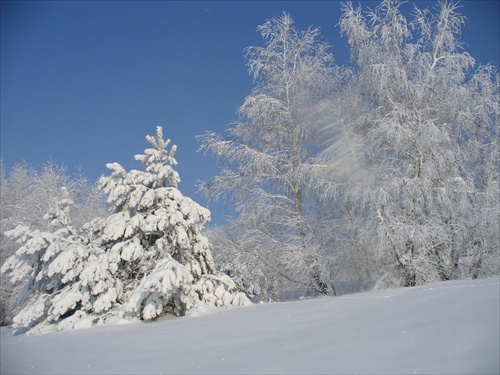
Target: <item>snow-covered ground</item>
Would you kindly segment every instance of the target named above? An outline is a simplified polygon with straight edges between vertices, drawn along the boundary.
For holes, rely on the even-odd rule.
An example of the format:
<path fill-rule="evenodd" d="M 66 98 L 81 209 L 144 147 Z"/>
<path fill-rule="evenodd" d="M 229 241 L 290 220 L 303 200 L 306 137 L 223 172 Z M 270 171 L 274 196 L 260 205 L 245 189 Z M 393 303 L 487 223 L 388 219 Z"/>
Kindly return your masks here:
<path fill-rule="evenodd" d="M 20 335 L 12 336 L 12 330 L 6 327 L 1 329 L 1 373 L 71 374 L 182 373 L 383 373 L 457 374 L 464 373 L 499 374 L 500 330 L 500 290 L 499 277 L 487 279 L 443 282 L 412 288 L 376 291 L 333 298 L 326 297 L 295 302 L 262 304 L 246 307 L 224 309 L 151 323 L 134 323 L 123 325 L 106 325 L 88 329 L 57 332 L 31 336 Z"/>

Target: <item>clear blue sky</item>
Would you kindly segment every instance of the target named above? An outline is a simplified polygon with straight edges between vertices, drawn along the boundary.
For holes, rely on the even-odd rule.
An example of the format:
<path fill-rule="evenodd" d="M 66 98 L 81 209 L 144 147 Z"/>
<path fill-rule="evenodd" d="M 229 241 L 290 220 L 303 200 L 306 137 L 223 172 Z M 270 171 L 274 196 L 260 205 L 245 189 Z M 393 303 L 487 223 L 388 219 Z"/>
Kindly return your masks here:
<path fill-rule="evenodd" d="M 85 175 L 94 180 L 106 172 L 105 163 L 117 161 L 128 169 L 138 167 L 132 156 L 147 148 L 146 134 L 154 134 L 156 125 L 163 125 L 165 135 L 178 145 L 177 160 L 183 194 L 206 206 L 207 201 L 196 193 L 196 180 L 209 178 L 217 173 L 214 159 L 196 152 L 199 146 L 195 137 L 207 130 L 223 132 L 231 122 L 237 119 L 236 110 L 254 86 L 241 54 L 246 46 L 264 44 L 255 28 L 267 19 L 279 16 L 284 10 L 290 12 L 298 27 L 321 26 L 324 38 L 332 45 L 332 51 L 338 63 L 345 64 L 348 60 L 348 48 L 336 25 L 340 17 L 340 1 L 87 1 L 5 1 L 1 0 L 1 135 L 0 152 L 7 170 L 14 164 L 23 161 L 36 166 L 50 160 L 66 165 L 70 173 L 76 172 L 78 166 Z M 462 1 L 462 13 L 469 19 L 461 35 L 467 51 L 479 62 L 499 65 L 499 0 L 486 1 Z M 221 224 L 226 213 L 223 202 L 210 204 L 214 223 Z M 434 7 L 435 1 L 420 2 L 419 7 Z M 363 1 L 362 5 L 374 7 L 379 2 Z M 411 10 L 411 2 L 402 8 Z"/>

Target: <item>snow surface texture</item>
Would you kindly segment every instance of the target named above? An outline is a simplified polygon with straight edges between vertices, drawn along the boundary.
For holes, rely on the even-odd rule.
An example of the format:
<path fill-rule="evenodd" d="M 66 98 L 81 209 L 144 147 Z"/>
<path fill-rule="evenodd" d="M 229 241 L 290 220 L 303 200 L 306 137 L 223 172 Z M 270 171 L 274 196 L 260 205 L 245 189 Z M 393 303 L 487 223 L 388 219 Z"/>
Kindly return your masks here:
<path fill-rule="evenodd" d="M 206 312 L 200 311 L 189 316 L 152 323 L 133 323 L 125 325 L 105 325 L 83 330 L 74 330 L 30 336 L 12 336 L 12 330 L 6 327 L 1 330 L 1 374 L 28 373 L 36 374 L 175 373 L 372 373 L 417 373 L 424 374 L 499 373 L 500 329 L 499 325 L 500 295 L 499 277 L 486 279 L 442 282 L 412 288 L 381 290 L 333 298 L 329 297 L 295 302 L 262 304 L 246 307 L 221 308 Z"/>

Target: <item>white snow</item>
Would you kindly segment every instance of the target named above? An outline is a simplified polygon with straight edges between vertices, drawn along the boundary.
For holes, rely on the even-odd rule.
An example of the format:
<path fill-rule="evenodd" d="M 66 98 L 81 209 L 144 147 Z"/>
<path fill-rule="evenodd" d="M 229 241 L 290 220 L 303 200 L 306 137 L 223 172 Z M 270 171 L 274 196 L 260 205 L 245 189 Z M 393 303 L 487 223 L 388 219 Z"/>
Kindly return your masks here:
<path fill-rule="evenodd" d="M 398 374 L 415 373 L 424 374 L 499 373 L 500 331 L 500 292 L 499 277 L 485 279 L 442 282 L 412 288 L 381 290 L 339 297 L 328 297 L 294 302 L 261 304 L 245 307 L 196 312 L 189 316 L 156 322 L 98 326 L 87 329 L 73 330 L 28 336 L 22 335 L 13 336 L 10 328 L 1 328 L 1 373 L 55 374 L 200 373 L 371 373 Z"/>

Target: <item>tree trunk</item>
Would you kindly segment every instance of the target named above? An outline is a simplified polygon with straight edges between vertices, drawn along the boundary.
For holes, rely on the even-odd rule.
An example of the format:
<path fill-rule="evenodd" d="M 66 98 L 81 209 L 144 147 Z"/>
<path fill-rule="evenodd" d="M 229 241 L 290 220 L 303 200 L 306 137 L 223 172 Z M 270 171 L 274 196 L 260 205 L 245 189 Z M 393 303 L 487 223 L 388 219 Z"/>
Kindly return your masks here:
<path fill-rule="evenodd" d="M 404 287 L 412 287 L 416 286 L 416 277 L 415 273 L 413 269 L 406 268 L 404 271 L 404 279 L 405 279 L 404 283 Z"/>

